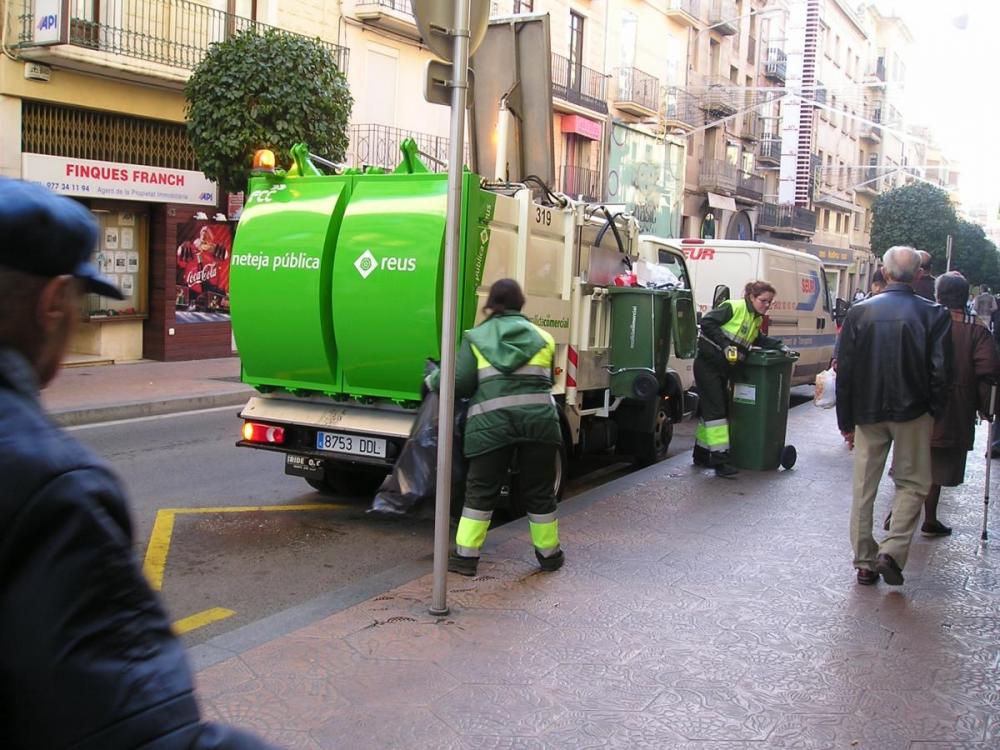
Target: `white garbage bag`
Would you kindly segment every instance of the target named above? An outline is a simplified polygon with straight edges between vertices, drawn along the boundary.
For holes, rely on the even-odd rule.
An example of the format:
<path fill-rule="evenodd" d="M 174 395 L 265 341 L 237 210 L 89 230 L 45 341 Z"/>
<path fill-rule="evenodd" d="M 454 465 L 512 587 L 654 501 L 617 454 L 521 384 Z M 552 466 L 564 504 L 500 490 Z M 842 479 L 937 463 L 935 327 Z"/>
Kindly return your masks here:
<path fill-rule="evenodd" d="M 815 389 L 814 402 L 817 407 L 824 408 L 831 408 L 835 406 L 836 402 L 836 372 L 830 368 L 817 374 L 815 381 Z"/>

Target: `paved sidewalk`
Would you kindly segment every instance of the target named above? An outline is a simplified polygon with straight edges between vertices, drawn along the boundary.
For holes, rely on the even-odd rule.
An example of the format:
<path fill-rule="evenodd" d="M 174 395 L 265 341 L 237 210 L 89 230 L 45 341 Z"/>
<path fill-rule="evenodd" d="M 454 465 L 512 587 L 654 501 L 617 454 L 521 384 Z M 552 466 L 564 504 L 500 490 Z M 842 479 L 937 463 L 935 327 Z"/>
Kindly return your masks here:
<path fill-rule="evenodd" d="M 63 368 L 52 383 L 42 393 L 43 404 L 59 423 L 67 426 L 224 406 L 243 405 L 254 390 L 239 381 L 240 363 L 237 357 L 223 358 L 177 362 L 144 361 L 133 363 Z"/>
<path fill-rule="evenodd" d="M 793 472 L 745 473 L 735 482 L 715 479 L 679 456 L 574 499 L 562 506 L 561 534 L 569 562 L 557 574 L 538 574 L 524 521 L 491 532 L 477 579 L 449 575 L 451 615 L 437 619 L 426 614 L 431 589 L 428 561 L 418 566 L 415 579 L 384 591 L 377 586 L 342 609 L 343 598 L 315 602 L 296 616 L 246 628 L 193 649 L 202 703 L 208 716 L 248 727 L 289 748 L 663 748 L 731 750 L 755 748 L 974 749 L 1000 748 L 1000 520 L 991 524 L 995 541 L 980 547 L 984 460 L 970 455 L 968 484 L 943 493 L 941 518 L 956 527 L 953 538 L 915 540 L 903 588 L 857 586 L 848 541 L 851 459 L 836 430 L 834 415 L 807 404 L 792 411 L 789 436 L 800 452 Z M 885 484 L 875 513 L 882 519 L 891 493 Z"/>

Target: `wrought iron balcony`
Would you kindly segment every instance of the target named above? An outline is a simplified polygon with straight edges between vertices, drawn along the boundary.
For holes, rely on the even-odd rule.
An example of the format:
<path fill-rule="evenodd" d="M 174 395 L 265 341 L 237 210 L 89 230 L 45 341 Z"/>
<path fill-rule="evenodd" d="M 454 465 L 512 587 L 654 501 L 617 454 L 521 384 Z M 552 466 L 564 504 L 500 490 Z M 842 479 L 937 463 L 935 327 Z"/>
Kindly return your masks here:
<path fill-rule="evenodd" d="M 727 36 L 736 34 L 739 29 L 738 25 L 739 17 L 734 0 L 711 0 L 708 19 L 710 25 L 714 31 L 721 35 Z"/>
<path fill-rule="evenodd" d="M 67 44 L 190 71 L 200 63 L 212 43 L 223 41 L 239 31 L 249 30 L 260 33 L 276 27 L 186 0 L 103 0 L 98 4 L 89 0 L 62 0 L 70 21 Z M 34 45 L 33 0 L 22 0 L 20 16 L 21 28 L 17 46 L 29 57 L 52 53 L 52 49 Z M 332 55 L 339 69 L 346 73 L 348 62 L 349 50 L 336 44 L 320 40 Z"/>
<path fill-rule="evenodd" d="M 871 166 L 867 167 L 856 167 L 851 169 L 851 179 L 855 192 L 871 196 L 875 196 L 879 195 L 881 186 L 880 171 L 877 166 Z"/>
<path fill-rule="evenodd" d="M 812 235 L 816 230 L 816 212 L 806 208 L 792 204 L 784 204 L 764 203 L 761 207 L 758 222 L 760 228 L 781 234 Z"/>
<path fill-rule="evenodd" d="M 575 62 L 572 65 L 568 58 L 552 53 L 552 64 L 553 95 L 565 101 L 583 106 L 602 114 L 608 113 L 606 97 L 606 76 L 592 69 Z"/>
<path fill-rule="evenodd" d="M 787 55 L 782 49 L 772 47 L 767 49 L 767 54 L 764 67 L 764 73 L 765 77 L 779 83 L 784 83 L 786 79 L 787 61 Z"/>
<path fill-rule="evenodd" d="M 735 193 L 739 182 L 737 166 L 725 161 L 716 159 L 704 159 L 699 172 L 699 190 L 731 194 Z"/>
<path fill-rule="evenodd" d="M 859 137 L 874 143 L 881 143 L 881 128 L 879 124 L 871 124 L 865 122 L 860 125 Z M 865 118 L 873 123 L 881 123 L 881 108 L 873 108 L 865 111 Z"/>
<path fill-rule="evenodd" d="M 594 170 L 564 164 L 561 168 L 561 191 L 567 195 L 589 202 L 596 202 L 600 200 L 600 173 Z"/>
<path fill-rule="evenodd" d="M 378 124 L 350 124 L 349 131 L 349 143 L 345 160 L 349 166 L 358 168 L 367 167 L 380 167 L 387 170 L 395 169 L 401 160 L 400 145 L 405 138 L 412 138 L 416 141 L 419 151 L 431 157 L 423 159 L 431 171 L 446 171 L 449 154 L 449 137 L 417 132 Z M 465 160 L 468 164 L 468 144 L 465 146 Z"/>
<path fill-rule="evenodd" d="M 672 86 L 666 88 L 664 100 L 664 116 L 665 124 L 668 129 L 678 127 L 692 128 L 703 122 L 703 117 L 699 118 L 699 109 L 698 98 L 681 87 Z"/>
<path fill-rule="evenodd" d="M 699 25 L 699 19 L 701 16 L 701 4 L 702 0 L 667 0 L 666 16 L 681 24 L 696 29 Z"/>
<path fill-rule="evenodd" d="M 653 115 L 659 110 L 660 83 L 657 78 L 636 68 L 623 68 L 616 69 L 613 79 L 615 83 L 615 92 L 611 102 L 619 109 L 641 117 Z"/>
<path fill-rule="evenodd" d="M 755 112 L 751 111 L 743 114 L 741 128 L 739 134 L 741 138 L 754 141 L 759 140 L 761 128 L 761 120 Z"/>
<path fill-rule="evenodd" d="M 743 92 L 728 79 L 717 76 L 707 76 L 702 78 L 702 91 L 699 106 L 709 114 L 723 117 L 734 114 L 737 110 L 737 103 L 742 102 Z"/>
<path fill-rule="evenodd" d="M 764 178 L 742 170 L 738 174 L 738 182 L 736 190 L 737 197 L 744 200 L 752 202 L 762 202 L 765 185 Z"/>
<path fill-rule="evenodd" d="M 412 39 L 420 38 L 410 0 L 355 0 L 354 7 L 354 15 L 360 20 L 369 25 L 397 33 Z"/>
<path fill-rule="evenodd" d="M 758 161 L 771 163 L 775 165 L 780 165 L 782 144 L 780 137 L 770 134 L 765 134 L 760 141 L 758 156 Z"/>

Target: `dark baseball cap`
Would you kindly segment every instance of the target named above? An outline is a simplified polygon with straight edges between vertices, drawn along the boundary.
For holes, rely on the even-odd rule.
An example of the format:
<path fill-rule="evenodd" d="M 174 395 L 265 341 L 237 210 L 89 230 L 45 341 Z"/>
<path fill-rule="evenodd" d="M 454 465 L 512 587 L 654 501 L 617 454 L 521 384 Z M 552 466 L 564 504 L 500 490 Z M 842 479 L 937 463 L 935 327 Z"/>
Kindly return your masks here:
<path fill-rule="evenodd" d="M 55 194 L 41 185 L 13 179 L 0 178 L 0 266 L 43 277 L 71 275 L 83 281 L 87 291 L 118 299 L 124 299 L 123 294 L 108 278 L 100 274 L 91 257 L 98 235 L 98 224 L 86 207 L 71 199 Z"/>

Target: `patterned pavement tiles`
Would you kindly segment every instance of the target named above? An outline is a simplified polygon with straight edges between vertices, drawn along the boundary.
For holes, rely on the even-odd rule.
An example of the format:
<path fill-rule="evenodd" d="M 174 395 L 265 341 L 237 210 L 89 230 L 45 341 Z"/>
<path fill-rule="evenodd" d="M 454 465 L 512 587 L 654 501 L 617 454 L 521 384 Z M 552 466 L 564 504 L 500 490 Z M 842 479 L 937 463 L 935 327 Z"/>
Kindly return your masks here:
<path fill-rule="evenodd" d="M 673 748 L 680 750 L 797 749 L 936 750 L 1000 748 L 1000 540 L 980 544 L 984 466 L 979 447 L 970 457 L 967 484 L 944 492 L 940 516 L 956 530 L 948 539 L 915 538 L 902 587 L 856 585 L 847 535 L 852 458 L 840 440 L 833 414 L 806 404 L 790 413 L 789 437 L 799 450 L 799 464 L 790 472 L 743 472 L 737 482 L 719 481 L 681 456 L 629 476 L 563 507 L 561 529 L 568 565 L 556 574 L 538 573 L 525 525 L 487 544 L 477 578 L 449 577 L 449 616 L 428 615 L 431 581 L 429 574 L 220 662 L 198 673 L 200 698 L 208 716 L 252 729 L 286 748 L 528 749 Z M 886 477 L 876 505 L 876 524 L 885 516 L 893 488 Z"/>

